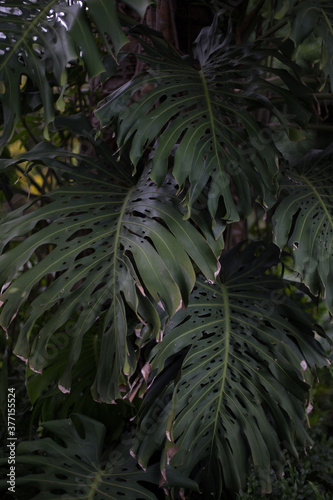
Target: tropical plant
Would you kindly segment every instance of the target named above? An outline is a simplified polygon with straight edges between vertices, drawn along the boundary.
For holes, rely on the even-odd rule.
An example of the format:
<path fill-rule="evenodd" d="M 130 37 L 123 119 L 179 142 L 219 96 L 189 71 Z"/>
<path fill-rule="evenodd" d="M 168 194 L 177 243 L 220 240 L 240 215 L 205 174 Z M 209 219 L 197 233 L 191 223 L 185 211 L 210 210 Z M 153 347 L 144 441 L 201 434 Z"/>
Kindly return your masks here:
<path fill-rule="evenodd" d="M 251 466 L 262 491 L 271 492 L 271 469 L 280 475 L 291 457 L 298 458 L 298 447 L 312 444 L 305 428 L 311 406 L 310 391 L 317 368 L 329 364 L 321 339 L 326 333 L 312 315 L 316 303 L 333 311 L 332 268 L 332 146 L 322 138 L 323 151 L 316 149 L 317 129 L 330 131 L 330 124 L 317 124 L 331 97 L 332 13 L 327 2 L 251 1 L 174 2 L 161 0 L 150 6 L 147 0 L 93 1 L 0 2 L 0 100 L 3 113 L 0 170 L 4 195 L 0 247 L 0 324 L 5 334 L 0 403 L 7 423 L 6 396 L 15 372 L 25 363 L 26 398 L 34 407 L 24 411 L 35 439 L 27 442 L 27 434 L 17 448 L 17 498 L 178 498 L 229 498 L 245 489 Z M 310 72 L 306 61 L 308 45 L 317 52 Z M 6 456 L 1 462 L 6 475 Z"/>

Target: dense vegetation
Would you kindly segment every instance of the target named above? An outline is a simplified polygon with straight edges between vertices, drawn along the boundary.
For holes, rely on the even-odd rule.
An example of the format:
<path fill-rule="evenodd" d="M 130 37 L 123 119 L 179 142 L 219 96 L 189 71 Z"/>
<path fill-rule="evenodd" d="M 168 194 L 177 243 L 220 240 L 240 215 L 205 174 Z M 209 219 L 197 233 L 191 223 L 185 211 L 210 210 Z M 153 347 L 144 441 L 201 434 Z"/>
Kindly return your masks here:
<path fill-rule="evenodd" d="M 9 498 L 45 500 L 58 499 L 255 498 L 270 492 L 272 498 L 332 498 L 332 435 L 330 317 L 333 308 L 333 152 L 332 136 L 333 9 L 328 0 L 149 1 L 0 0 L 0 72 L 1 132 L 0 317 L 2 350 L 0 400 L 3 418 L 2 440 L 7 443 L 8 389 L 16 391 L 16 493 L 7 492 L 8 449 L 2 448 L 0 487 Z"/>

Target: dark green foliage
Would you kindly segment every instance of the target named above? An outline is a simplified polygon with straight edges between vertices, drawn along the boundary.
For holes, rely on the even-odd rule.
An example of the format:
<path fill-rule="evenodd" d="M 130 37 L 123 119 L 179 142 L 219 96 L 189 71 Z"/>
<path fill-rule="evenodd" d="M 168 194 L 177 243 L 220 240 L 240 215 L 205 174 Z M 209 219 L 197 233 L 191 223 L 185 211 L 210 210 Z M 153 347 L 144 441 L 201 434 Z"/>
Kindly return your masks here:
<path fill-rule="evenodd" d="M 322 405 L 331 395 L 330 382 L 311 388 L 330 361 L 327 311 L 333 308 L 332 269 L 332 152 L 329 110 L 332 68 L 332 9 L 326 1 L 191 1 L 150 3 L 146 0 L 28 1 L 16 2 L 0 0 L 0 54 L 1 156 L 0 287 L 1 364 L 0 403 L 3 427 L 2 438 L 6 440 L 8 388 L 15 388 L 17 432 L 16 483 L 18 500 L 87 499 L 198 499 L 259 498 L 264 491 L 274 498 L 330 498 L 331 443 L 305 427 L 322 422 L 328 435 L 331 406 Z M 7 494 L 7 453 L 2 453 L 0 488 Z M 304 46 L 315 40 L 316 61 L 303 63 Z M 309 414 L 312 405 L 321 407 Z"/>
<path fill-rule="evenodd" d="M 184 58 L 170 48 L 158 34 L 149 31 L 149 44 L 141 42 L 146 50 L 143 59 L 150 67 L 148 74 L 134 79 L 115 92 L 96 113 L 103 126 L 118 117 L 116 132 L 117 141 L 120 147 L 130 141 L 130 157 L 135 167 L 142 157 L 144 149 L 156 141 L 153 157 L 151 177 L 159 184 L 163 182 L 169 165 L 171 153 L 175 150 L 172 172 L 179 186 L 183 186 L 188 178 L 189 184 L 185 204 L 190 215 L 192 205 L 204 188 L 209 185 L 207 205 L 214 220 L 219 207 L 225 206 L 221 214 L 226 221 L 231 222 L 251 214 L 253 202 L 251 195 L 250 185 L 254 186 L 255 195 L 267 206 L 273 205 L 276 186 L 274 178 L 277 172 L 275 157 L 276 151 L 272 142 L 268 142 L 260 125 L 253 117 L 253 110 L 264 108 L 269 109 L 285 127 L 286 119 L 265 95 L 266 88 L 275 97 L 282 96 L 284 101 L 291 105 L 293 114 L 301 121 L 304 113 L 304 103 L 309 92 L 294 75 L 297 66 L 286 60 L 278 50 L 258 49 L 254 46 L 241 47 L 234 44 L 230 32 L 220 33 L 216 17 L 211 27 L 203 29 L 193 46 L 193 58 Z M 264 79 L 265 62 L 268 57 L 284 61 L 283 69 L 269 69 L 280 77 L 287 87 L 283 89 Z M 135 103 L 128 107 L 131 96 L 144 85 L 150 90 Z M 233 183 L 239 195 L 237 208 L 231 193 Z M 133 35 L 146 34 L 146 30 L 135 29 Z M 291 91 L 297 87 L 297 98 Z M 161 101 L 162 105 L 155 106 L 156 101 Z"/>

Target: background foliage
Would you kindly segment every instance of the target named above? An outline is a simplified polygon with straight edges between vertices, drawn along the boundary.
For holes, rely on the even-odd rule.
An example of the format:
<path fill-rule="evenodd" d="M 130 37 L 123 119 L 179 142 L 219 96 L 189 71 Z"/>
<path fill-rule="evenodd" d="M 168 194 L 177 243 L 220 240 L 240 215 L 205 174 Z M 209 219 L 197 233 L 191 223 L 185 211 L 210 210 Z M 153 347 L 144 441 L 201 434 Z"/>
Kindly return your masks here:
<path fill-rule="evenodd" d="M 18 2 L 0 0 L 1 205 L 0 272 L 1 377 L 0 404 L 4 426 L 1 437 L 6 444 L 8 387 L 16 390 L 16 498 L 30 498 L 258 498 L 269 492 L 272 498 L 332 498 L 331 471 L 323 457 L 331 455 L 332 435 L 331 379 L 332 245 L 332 8 L 329 1 L 265 0 L 158 1 L 153 4 L 144 0 Z M 8 495 L 6 447 L 2 452 L 0 488 Z"/>

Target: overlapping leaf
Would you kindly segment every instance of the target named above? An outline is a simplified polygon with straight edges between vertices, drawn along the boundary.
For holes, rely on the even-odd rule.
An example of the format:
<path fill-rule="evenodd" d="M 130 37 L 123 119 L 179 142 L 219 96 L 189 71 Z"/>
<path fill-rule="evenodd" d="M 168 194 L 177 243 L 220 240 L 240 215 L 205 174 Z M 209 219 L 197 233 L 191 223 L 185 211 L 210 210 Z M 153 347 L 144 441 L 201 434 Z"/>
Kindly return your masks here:
<path fill-rule="evenodd" d="M 108 124 L 118 117 L 118 127 L 116 135 L 119 145 L 130 142 L 132 163 L 136 166 L 146 148 L 156 141 L 151 176 L 158 184 L 162 182 L 170 165 L 179 185 L 184 186 L 187 179 L 190 183 L 185 202 L 190 213 L 191 206 L 205 186 L 209 187 L 208 205 L 211 215 L 215 217 L 222 197 L 223 217 L 230 222 L 247 215 L 252 211 L 251 184 L 259 200 L 269 206 L 273 203 L 276 186 L 274 178 L 277 172 L 274 147 L 271 140 L 261 129 L 250 110 L 266 107 L 285 125 L 285 120 L 267 97 L 267 91 L 271 96 L 279 95 L 292 106 L 296 120 L 305 114 L 299 100 L 307 94 L 305 88 L 293 75 L 294 68 L 268 69 L 282 79 L 284 86 L 278 87 L 265 80 L 265 59 L 272 57 L 279 59 L 283 64 L 287 62 L 277 50 L 262 50 L 234 45 L 230 33 L 224 38 L 217 28 L 217 17 L 212 26 L 203 29 L 193 48 L 195 61 L 178 55 L 156 32 L 148 32 L 152 45 L 141 41 L 147 54 L 143 58 L 150 66 L 149 74 L 135 79 L 116 91 L 96 113 L 102 124 Z M 230 183 L 235 186 L 237 201 L 233 198 Z M 137 28 L 132 35 L 148 33 Z M 141 88 L 142 92 L 131 101 L 132 96 Z M 297 90 L 297 98 L 289 89 Z M 174 161 L 170 162 L 170 156 L 174 152 Z"/>
<path fill-rule="evenodd" d="M 20 87 L 22 75 L 27 76 L 36 90 L 27 96 L 27 104 L 34 110 L 39 104 L 43 104 L 46 129 L 54 116 L 54 99 L 52 87 L 55 85 L 54 78 L 58 86 L 64 88 L 66 84 L 66 66 L 80 57 L 91 77 L 97 75 L 105 70 L 101 61 L 92 29 L 82 2 L 74 1 L 69 3 L 65 0 L 49 0 L 17 2 L 13 0 L 0 0 L 0 95 L 4 117 L 4 128 L 0 143 L 1 147 L 10 137 L 14 125 L 20 116 L 22 94 Z M 109 36 L 112 42 L 115 53 L 128 41 L 120 25 L 116 10 L 115 0 L 88 0 L 84 3 L 88 8 L 96 29 L 100 32 L 105 44 L 109 49 Z M 143 15 L 149 2 L 146 0 L 124 1 Z M 60 107 L 64 106 L 60 95 L 58 103 Z M 50 77 L 51 71 L 55 77 Z"/>
<path fill-rule="evenodd" d="M 264 272 L 278 262 L 279 250 L 273 245 L 256 257 L 259 247 L 253 242 L 237 256 L 237 248 L 222 258 L 220 279 L 213 286 L 199 279 L 192 293 L 188 308 L 177 313 L 166 327 L 164 340 L 152 350 L 152 369 L 161 373 L 151 390 L 157 392 L 152 398 L 148 393 L 141 417 L 141 432 L 132 450 L 144 468 L 157 447 L 165 442 L 166 453 L 162 465 L 169 463 L 201 484 L 204 491 L 215 491 L 216 498 L 220 498 L 222 487 L 238 490 L 245 485 L 249 454 L 263 489 L 270 492 L 270 471 L 272 466 L 278 472 L 282 470 L 285 459 L 283 447 L 296 456 L 295 440 L 304 444 L 308 441 L 301 422 L 305 419 L 305 401 L 309 387 L 302 379 L 301 371 L 307 373 L 317 365 L 323 365 L 325 353 L 314 337 L 313 330 L 321 330 L 296 304 L 289 300 L 283 280 Z"/>
<path fill-rule="evenodd" d="M 301 162 L 291 169 L 286 170 L 281 184 L 282 196 L 285 190 L 287 196 L 283 198 L 273 216 L 274 232 L 277 244 L 282 248 L 286 243 L 290 247 L 294 261 L 294 268 L 302 277 L 313 293 L 318 293 L 321 289 L 329 310 L 333 310 L 333 170 L 332 165 L 333 147 L 329 146 L 325 151 L 315 151 L 306 156 Z"/>
<path fill-rule="evenodd" d="M 71 347 L 65 371 L 60 381 L 60 387 L 65 391 L 69 391 L 71 369 L 79 357 L 83 335 L 103 313 L 104 317 L 103 337 L 99 363 L 93 391 L 95 397 L 109 402 L 119 395 L 118 385 L 126 382 L 122 373 L 128 376 L 135 370 L 136 358 L 131 342 L 127 339 L 128 329 L 127 322 L 128 308 L 150 327 L 145 335 L 158 335 L 160 326 L 158 312 L 152 301 L 161 305 L 171 317 L 182 304 L 186 305 L 195 281 L 195 274 L 191 258 L 209 280 L 213 280 L 217 269 L 217 260 L 223 244 L 221 236 L 215 239 L 203 215 L 204 210 L 194 216 L 195 225 L 182 219 L 174 180 L 170 178 L 159 190 L 150 179 L 146 170 L 136 184 L 128 184 L 110 175 L 110 168 L 100 160 L 77 155 L 76 159 L 82 162 L 76 167 L 57 160 L 58 155 L 68 158 L 71 154 L 43 143 L 15 160 L 2 161 L 3 166 L 26 160 L 45 163 L 60 170 L 73 181 L 51 193 L 52 203 L 24 214 L 24 208 L 10 214 L 1 224 L 2 245 L 32 230 L 30 236 L 0 257 L 0 286 L 13 282 L 3 289 L 0 322 L 3 328 L 8 329 L 17 312 L 28 300 L 29 306 L 14 352 L 25 360 L 29 359 L 34 370 L 39 371 L 48 364 L 48 346 L 53 333 L 65 326 L 75 312 L 80 312 L 79 318 L 70 331 Z M 39 263 L 33 252 L 46 245 L 51 250 Z M 44 289 L 38 289 L 49 274 L 53 277 L 52 283 Z M 46 320 L 41 328 L 35 324 L 43 315 Z M 22 274 L 22 266 L 28 266 Z"/>
<path fill-rule="evenodd" d="M 74 414 L 72 419 L 51 421 L 42 424 L 45 430 L 52 433 L 59 441 L 52 440 L 50 437 L 29 442 L 21 442 L 17 449 L 16 466 L 19 471 L 23 464 L 26 468 L 25 473 L 16 478 L 16 488 L 38 488 L 39 494 L 31 493 L 29 497 L 34 500 L 79 499 L 113 500 L 117 498 L 155 500 L 156 496 L 141 484 L 142 482 L 158 484 L 159 476 L 158 467 L 151 468 L 146 472 L 138 468 L 135 461 L 124 447 L 114 450 L 109 457 L 106 466 L 102 455 L 105 436 L 105 426 L 99 422 L 83 416 Z M 5 479 L 0 482 L 1 489 L 7 489 L 8 485 Z"/>

